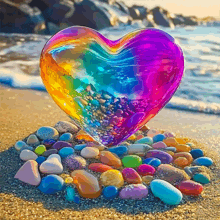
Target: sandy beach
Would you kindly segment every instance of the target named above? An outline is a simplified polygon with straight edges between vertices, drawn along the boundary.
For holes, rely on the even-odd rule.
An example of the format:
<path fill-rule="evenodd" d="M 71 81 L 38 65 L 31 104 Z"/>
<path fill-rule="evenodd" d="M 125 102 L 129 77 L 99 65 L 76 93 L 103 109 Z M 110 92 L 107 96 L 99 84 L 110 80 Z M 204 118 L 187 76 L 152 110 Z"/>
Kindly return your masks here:
<path fill-rule="evenodd" d="M 107 202 L 103 198 L 93 199 L 82 199 L 81 205 L 72 204 L 65 201 L 63 192 L 53 195 L 46 195 L 42 193 L 36 188 L 23 183 L 14 179 L 14 176 L 22 164 L 18 154 L 13 146 L 18 140 L 21 140 L 33 133 L 41 126 L 54 126 L 58 121 L 65 120 L 70 121 L 67 115 L 54 103 L 52 99 L 46 92 L 42 92 L 30 90 L 21 90 L 0 86 L 0 193 L 0 218 L 5 220 L 12 219 L 86 219 L 178 219 L 197 219 L 216 220 L 220 218 L 220 132 L 219 116 L 204 114 L 199 114 L 183 111 L 164 109 L 148 123 L 149 127 L 172 131 L 179 136 L 188 137 L 199 148 L 203 149 L 206 156 L 211 157 L 215 163 L 210 167 L 211 175 L 211 183 L 204 186 L 204 190 L 201 196 L 195 197 L 184 196 L 183 202 L 177 206 L 172 206 L 166 205 L 151 194 L 145 199 L 141 201 L 123 200 L 117 199 Z"/>

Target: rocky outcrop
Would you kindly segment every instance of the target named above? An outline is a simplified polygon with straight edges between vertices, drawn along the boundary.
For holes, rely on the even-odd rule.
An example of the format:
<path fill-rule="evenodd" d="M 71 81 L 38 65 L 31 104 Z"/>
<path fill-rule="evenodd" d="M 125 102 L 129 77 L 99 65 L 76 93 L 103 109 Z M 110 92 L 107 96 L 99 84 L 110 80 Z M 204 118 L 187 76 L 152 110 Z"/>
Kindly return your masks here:
<path fill-rule="evenodd" d="M 148 12 L 147 8 L 143 6 L 133 5 L 133 6 L 129 8 L 129 12 L 131 16 L 134 20 L 141 20 L 146 19 L 147 13 Z"/>

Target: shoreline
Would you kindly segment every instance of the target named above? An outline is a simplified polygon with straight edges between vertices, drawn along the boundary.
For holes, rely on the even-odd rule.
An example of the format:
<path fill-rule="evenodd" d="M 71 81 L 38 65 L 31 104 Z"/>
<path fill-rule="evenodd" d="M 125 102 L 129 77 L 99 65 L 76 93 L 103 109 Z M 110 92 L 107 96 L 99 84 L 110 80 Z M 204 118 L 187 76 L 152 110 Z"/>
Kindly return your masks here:
<path fill-rule="evenodd" d="M 79 206 L 65 202 L 62 192 L 57 195 L 45 195 L 35 188 L 14 180 L 14 175 L 22 163 L 19 158 L 13 146 L 18 140 L 22 140 L 42 126 L 53 126 L 59 121 L 63 120 L 70 121 L 69 117 L 55 104 L 49 94 L 44 92 L 31 90 L 22 90 L 6 87 L 0 85 L 0 94 L 1 98 L 0 113 L 0 164 L 1 168 L 0 179 L 0 217 L 3 219 L 179 219 L 219 219 L 220 213 L 220 148 L 218 143 L 220 143 L 220 126 L 218 123 L 219 116 L 200 113 L 195 113 L 170 109 L 162 109 L 148 124 L 149 128 L 154 128 L 171 131 L 180 136 L 189 137 L 196 146 L 204 150 L 206 156 L 213 158 L 214 164 L 211 168 L 211 183 L 204 186 L 204 192 L 197 198 L 184 196 L 184 203 L 177 206 L 168 206 L 151 196 L 145 200 L 141 201 L 125 201 L 121 204 L 119 199 L 109 202 L 102 203 L 104 199 L 91 200 L 85 199 L 83 206 Z"/>

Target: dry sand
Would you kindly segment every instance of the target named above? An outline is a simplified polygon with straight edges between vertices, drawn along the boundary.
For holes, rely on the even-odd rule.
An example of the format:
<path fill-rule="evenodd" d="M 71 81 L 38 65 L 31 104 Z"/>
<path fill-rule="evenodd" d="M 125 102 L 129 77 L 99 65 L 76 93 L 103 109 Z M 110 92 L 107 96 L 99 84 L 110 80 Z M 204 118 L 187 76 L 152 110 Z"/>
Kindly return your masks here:
<path fill-rule="evenodd" d="M 211 183 L 204 186 L 204 192 L 197 198 L 184 196 L 183 202 L 178 206 L 172 206 L 166 205 L 150 194 L 147 199 L 141 201 L 123 200 L 117 199 L 107 202 L 102 197 L 93 200 L 87 199 L 82 199 L 82 203 L 79 205 L 67 203 L 64 198 L 64 192 L 61 192 L 56 195 L 47 195 L 43 194 L 36 188 L 23 183 L 13 178 L 15 174 L 22 164 L 16 151 L 13 147 L 16 141 L 21 140 L 37 130 L 40 126 L 54 126 L 57 121 L 64 120 L 71 121 L 66 115 L 53 101 L 47 93 L 37 91 L 13 89 L 0 86 L 0 187 L 0 219 L 57 219 L 143 219 L 189 219 L 199 219 L 213 220 L 220 219 L 220 163 L 219 161 L 220 125 L 218 116 L 207 115 L 164 109 L 153 119 L 149 123 L 150 127 L 173 131 L 181 136 L 187 136 L 192 139 L 196 146 L 203 149 L 206 155 L 212 158 L 215 163 L 211 168 Z"/>

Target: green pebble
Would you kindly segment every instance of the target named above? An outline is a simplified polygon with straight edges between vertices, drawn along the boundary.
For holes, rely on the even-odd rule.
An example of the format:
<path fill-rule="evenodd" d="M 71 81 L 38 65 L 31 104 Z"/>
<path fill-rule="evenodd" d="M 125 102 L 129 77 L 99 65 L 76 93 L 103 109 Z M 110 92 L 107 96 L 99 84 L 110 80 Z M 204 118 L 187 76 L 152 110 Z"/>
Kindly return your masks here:
<path fill-rule="evenodd" d="M 122 164 L 123 162 L 124 167 L 133 168 L 135 168 L 142 164 L 142 160 L 141 157 L 140 157 L 136 155 L 127 155 L 129 156 L 125 156 L 122 160 Z"/>
<path fill-rule="evenodd" d="M 204 184 L 206 184 L 210 182 L 210 176 L 206 173 L 198 173 L 194 175 L 193 178 L 194 181 Z"/>
<path fill-rule="evenodd" d="M 41 155 L 46 151 L 46 147 L 43 145 L 39 145 L 35 150 L 35 152 L 37 155 Z"/>

